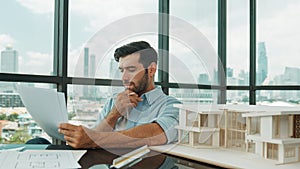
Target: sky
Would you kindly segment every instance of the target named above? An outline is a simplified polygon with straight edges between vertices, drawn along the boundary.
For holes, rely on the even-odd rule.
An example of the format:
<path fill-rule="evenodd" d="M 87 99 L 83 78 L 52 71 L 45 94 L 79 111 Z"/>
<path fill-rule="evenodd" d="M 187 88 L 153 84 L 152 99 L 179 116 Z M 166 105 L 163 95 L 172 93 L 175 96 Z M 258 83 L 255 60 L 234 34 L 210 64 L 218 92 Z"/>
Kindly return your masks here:
<path fill-rule="evenodd" d="M 300 68 L 300 60 L 299 56 L 300 48 L 296 46 L 300 38 L 300 29 L 299 31 L 300 22 L 298 17 L 300 13 L 300 1 L 294 0 L 259 0 L 257 3 L 257 42 L 265 42 L 267 53 L 269 69 L 269 77 L 271 78 L 276 75 L 283 74 L 285 66 L 295 67 Z M 235 70 L 249 68 L 249 54 L 248 50 L 249 42 L 249 20 L 248 3 L 237 0 L 232 0 L 228 5 L 229 16 L 228 23 L 228 33 L 227 37 L 230 38 L 228 44 L 228 49 L 227 58 L 228 66 L 233 67 Z"/>
<path fill-rule="evenodd" d="M 158 9 L 157 1 L 141 0 L 120 1 L 116 0 L 105 1 L 93 0 L 71 0 L 70 4 L 69 55 L 69 75 L 80 75 L 83 52 L 84 47 L 94 44 L 92 52 L 101 50 L 101 57 L 97 60 L 98 74 L 104 77 L 108 76 L 108 72 L 103 70 L 108 66 L 108 62 L 112 57 L 112 53 L 115 47 L 133 40 L 146 39 L 157 49 L 157 30 L 153 30 L 157 23 L 150 21 L 142 25 L 129 21 L 136 19 L 140 19 L 142 14 L 155 13 Z M 53 16 L 54 0 L 2 0 L 0 4 L 0 51 L 4 50 L 6 45 L 11 44 L 19 53 L 19 67 L 20 72 L 36 74 L 51 74 L 53 63 L 52 59 L 53 51 Z M 202 37 L 201 42 L 210 49 L 210 54 L 215 56 L 217 45 L 217 27 L 216 1 L 194 0 L 188 0 L 191 4 L 178 0 L 172 0 L 170 9 L 172 17 L 170 35 L 170 54 L 175 58 L 170 67 L 172 81 L 188 82 L 192 83 L 197 80 L 198 72 L 210 72 L 210 69 L 216 65 L 216 60 L 213 65 L 204 58 L 205 53 L 196 53 L 203 48 L 194 47 L 199 43 L 191 38 L 196 35 Z M 258 0 L 257 5 L 257 42 L 262 41 L 266 43 L 270 77 L 284 73 L 284 66 L 296 67 L 300 68 L 300 61 L 299 57 L 300 49 L 297 45 L 300 38 L 300 22 L 298 18 L 300 14 L 300 0 Z M 236 75 L 242 69 L 248 71 L 249 67 L 249 14 L 247 1 L 231 0 L 228 2 L 227 43 L 227 65 L 233 68 Z M 191 32 L 182 32 L 187 27 L 191 30 L 198 29 Z M 182 22 L 187 24 L 183 27 L 177 26 Z M 115 31 L 113 26 L 120 26 Z M 115 33 L 119 30 L 122 30 L 120 34 Z M 100 43 L 95 46 L 95 42 Z M 190 76 L 185 76 L 187 72 Z M 197 59 L 188 59 L 192 57 Z"/>

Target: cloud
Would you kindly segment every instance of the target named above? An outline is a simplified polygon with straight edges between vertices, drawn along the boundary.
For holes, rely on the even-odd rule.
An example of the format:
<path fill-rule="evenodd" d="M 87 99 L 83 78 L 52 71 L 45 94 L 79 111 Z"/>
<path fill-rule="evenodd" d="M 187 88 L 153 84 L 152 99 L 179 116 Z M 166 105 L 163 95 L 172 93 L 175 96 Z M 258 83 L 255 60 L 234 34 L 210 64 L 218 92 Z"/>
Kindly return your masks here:
<path fill-rule="evenodd" d="M 17 0 L 18 3 L 32 11 L 34 13 L 44 14 L 49 13 L 53 13 L 54 11 L 54 0 Z"/>
<path fill-rule="evenodd" d="M 282 2 L 284 1 L 276 2 L 267 8 L 258 8 L 257 15 L 257 42 L 265 42 L 266 46 L 269 68 L 269 75 L 272 76 L 282 74 L 285 66 L 300 67 L 299 63 L 300 63 L 299 57 L 300 49 L 297 45 L 300 38 L 300 33 L 299 29 L 300 25 L 299 19 L 300 11 L 299 12 L 300 5 L 300 1 L 288 2 Z M 250 71 L 249 70 L 249 18 L 248 11 L 238 10 L 242 7 L 232 3 L 233 6 L 229 10 L 227 26 L 227 66 L 234 68 L 234 73 L 238 74 L 240 70 Z"/>
<path fill-rule="evenodd" d="M 300 2 L 296 2 L 286 6 L 286 7 L 280 10 L 274 12 L 272 17 L 268 17 L 258 20 L 258 27 L 257 31 L 258 35 L 258 41 L 262 41 L 266 42 L 266 47 L 269 65 L 269 74 L 277 75 L 283 73 L 285 66 L 300 67 L 300 63 L 299 54 L 300 50 L 297 44 L 300 38 L 300 33 L 299 29 L 300 25 L 299 18 L 300 12 L 299 10 L 300 6 Z"/>
<path fill-rule="evenodd" d="M 132 0 L 129 5 L 127 1 L 113 0 L 105 1 L 93 0 L 89 0 L 88 3 L 85 1 L 81 1 L 72 0 L 70 3 L 70 14 L 78 17 L 82 17 L 86 18 L 90 23 L 84 27 L 85 31 L 94 32 L 113 21 L 120 19 L 127 16 L 144 13 L 153 13 L 158 11 L 158 6 L 154 1 L 144 0 Z"/>
<path fill-rule="evenodd" d="M 20 63 L 19 61 L 20 72 L 24 73 L 37 74 L 43 74 L 48 75 L 52 72 L 53 68 L 53 57 L 52 55 L 47 53 L 43 53 L 32 51 L 28 51 L 25 56 L 20 56 L 19 59 Z M 49 64 L 50 63 L 52 64 Z"/>
<path fill-rule="evenodd" d="M 257 42 L 262 41 L 266 41 L 267 53 L 270 67 L 269 72 L 273 74 L 278 74 L 284 72 L 284 66 L 290 66 L 299 67 L 300 62 L 294 60 L 300 58 L 296 55 L 300 52 L 300 48 L 296 45 L 300 37 L 299 29 L 300 23 L 297 16 L 300 16 L 300 1 L 292 1 L 292 5 L 282 6 L 275 3 L 268 8 L 262 8 L 258 11 L 257 20 L 257 31 L 258 35 Z M 70 22 L 75 21 L 79 17 L 88 23 L 83 28 L 87 32 L 95 33 L 102 28 L 115 21 L 124 17 L 136 14 L 157 12 L 158 5 L 156 1 L 140 0 L 132 0 L 128 6 L 128 1 L 112 0 L 108 1 L 90 0 L 88 2 L 80 0 L 69 0 L 70 9 Z M 249 70 L 249 21 L 248 4 L 244 3 L 238 4 L 235 2 L 230 5 L 229 17 L 231 18 L 228 22 L 228 36 L 227 47 L 228 45 L 227 55 L 228 66 L 233 67 L 237 74 L 240 69 Z M 53 12 L 54 0 L 16 0 L 23 6 L 35 13 L 43 14 Z M 199 15 L 187 16 L 199 30 L 204 33 L 215 47 L 216 25 L 207 25 Z M 68 56 L 76 59 L 69 59 L 69 70 L 74 75 L 74 69 L 71 65 L 76 65 L 81 49 L 71 49 Z M 0 49 L 4 47 L 3 40 L 4 35 L 0 35 Z M 178 3 L 174 8 L 186 13 Z M 181 48 L 176 48 L 176 55 L 179 56 L 179 53 L 185 54 L 185 51 L 180 52 Z M 211 17 L 216 16 L 213 11 Z M 264 12 L 268 12 L 268 14 L 260 15 Z M 285 58 L 284 61 L 279 61 L 281 58 Z M 13 39 L 5 41 L 14 42 Z M 210 5 L 214 6 L 214 2 Z M 186 10 L 192 10 L 190 8 Z"/>
<path fill-rule="evenodd" d="M 15 44 L 15 39 L 9 35 L 7 34 L 0 34 L 0 51 L 4 50 L 7 45 L 11 45 Z"/>

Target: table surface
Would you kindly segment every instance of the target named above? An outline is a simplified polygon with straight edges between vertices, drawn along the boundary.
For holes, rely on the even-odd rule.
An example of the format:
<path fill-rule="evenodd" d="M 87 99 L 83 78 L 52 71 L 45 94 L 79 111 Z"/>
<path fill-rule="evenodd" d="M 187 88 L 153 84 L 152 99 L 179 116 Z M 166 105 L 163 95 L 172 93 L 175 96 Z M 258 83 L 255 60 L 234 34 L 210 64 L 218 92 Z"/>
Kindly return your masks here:
<path fill-rule="evenodd" d="M 154 146 L 150 149 L 160 152 L 162 152 L 190 159 L 194 159 L 196 161 L 201 161 L 201 162 L 220 166 L 226 168 L 233 168 L 254 169 L 300 169 L 300 162 L 296 162 L 284 164 L 280 164 L 275 160 L 266 159 L 257 154 L 223 148 L 195 148 L 188 146 L 181 145 L 177 144 L 178 145 L 167 144 L 169 145 Z"/>
<path fill-rule="evenodd" d="M 185 168 L 192 168 L 197 169 L 208 168 L 206 169 L 213 168 L 220 168 L 220 167 L 191 160 L 180 157 L 175 156 L 166 154 L 151 150 L 151 152 L 149 153 L 139 161 L 130 167 L 132 169 L 162 169 Z M 97 165 L 102 164 L 107 164 L 109 167 L 113 160 L 114 159 L 133 150 L 134 149 L 88 149 L 87 151 L 81 158 L 78 162 L 84 169 L 93 168 L 97 168 Z M 25 150 L 42 150 L 46 149 L 51 150 L 75 150 L 70 147 L 66 145 L 55 145 L 21 144 L 0 144 L 0 150 L 3 149 L 15 148 L 25 146 Z"/>

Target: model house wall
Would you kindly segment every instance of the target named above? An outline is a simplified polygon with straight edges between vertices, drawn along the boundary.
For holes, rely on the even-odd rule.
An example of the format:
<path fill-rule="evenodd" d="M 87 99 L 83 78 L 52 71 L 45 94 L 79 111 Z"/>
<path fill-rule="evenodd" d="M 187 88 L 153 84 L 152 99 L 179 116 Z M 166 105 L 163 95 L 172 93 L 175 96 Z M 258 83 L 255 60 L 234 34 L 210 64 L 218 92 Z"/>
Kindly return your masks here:
<path fill-rule="evenodd" d="M 272 130 L 273 128 L 272 121 L 273 121 L 272 117 L 262 117 L 261 120 L 261 137 L 268 139 L 271 139 L 274 134 L 274 130 Z"/>

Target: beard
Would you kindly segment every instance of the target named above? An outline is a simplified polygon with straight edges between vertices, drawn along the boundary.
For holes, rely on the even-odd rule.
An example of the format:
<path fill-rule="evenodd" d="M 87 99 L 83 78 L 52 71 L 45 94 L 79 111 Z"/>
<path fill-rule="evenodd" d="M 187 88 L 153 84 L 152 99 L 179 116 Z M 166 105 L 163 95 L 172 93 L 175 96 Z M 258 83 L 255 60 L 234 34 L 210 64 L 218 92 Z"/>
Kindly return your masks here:
<path fill-rule="evenodd" d="M 140 80 L 137 81 L 137 83 L 132 82 L 131 85 L 132 83 L 133 87 L 132 91 L 136 93 L 140 96 L 141 94 L 145 93 L 149 85 L 148 83 L 149 79 L 148 74 L 145 72 L 143 76 Z"/>

